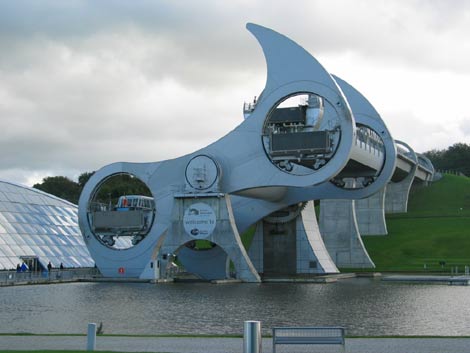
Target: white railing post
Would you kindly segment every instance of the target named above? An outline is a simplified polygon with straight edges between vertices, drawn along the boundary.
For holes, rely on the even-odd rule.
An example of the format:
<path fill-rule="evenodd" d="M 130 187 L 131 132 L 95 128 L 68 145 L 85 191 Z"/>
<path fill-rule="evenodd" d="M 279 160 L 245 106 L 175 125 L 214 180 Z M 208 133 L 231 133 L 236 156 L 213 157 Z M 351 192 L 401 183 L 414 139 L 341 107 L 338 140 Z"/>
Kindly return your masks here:
<path fill-rule="evenodd" d="M 262 349 L 261 326 L 260 321 L 244 321 L 244 353 L 261 353 Z"/>
<path fill-rule="evenodd" d="M 87 351 L 94 351 L 96 348 L 96 323 L 90 323 L 88 324 L 87 339 Z"/>

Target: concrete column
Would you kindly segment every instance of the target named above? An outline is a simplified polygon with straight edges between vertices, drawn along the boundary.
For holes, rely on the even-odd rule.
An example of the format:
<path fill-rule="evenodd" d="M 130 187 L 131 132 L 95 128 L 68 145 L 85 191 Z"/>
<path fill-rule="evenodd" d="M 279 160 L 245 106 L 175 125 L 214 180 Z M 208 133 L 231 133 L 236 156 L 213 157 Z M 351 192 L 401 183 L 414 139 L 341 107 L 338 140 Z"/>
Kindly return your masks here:
<path fill-rule="evenodd" d="M 390 181 L 387 186 L 386 190 L 385 203 L 385 213 L 402 213 L 407 212 L 407 207 L 410 190 L 414 180 L 418 167 L 418 158 L 416 154 L 410 146 L 405 143 L 401 141 L 396 140 L 396 145 L 404 147 L 409 151 L 404 155 L 412 160 L 413 165 L 410 171 L 406 177 L 401 180 L 397 182 Z"/>
<path fill-rule="evenodd" d="M 176 198 L 172 214 L 172 222 L 159 253 L 161 254 L 172 253 L 180 254 L 179 259 L 188 272 L 194 273 L 208 279 L 214 279 L 219 278 L 224 274 L 222 278 L 227 278 L 227 256 L 233 262 L 236 272 L 236 277 L 246 282 L 260 282 L 260 278 L 249 258 L 242 243 L 235 223 L 229 195 L 225 195 L 220 197 Z M 183 248 L 185 244 L 196 239 L 187 233 L 184 227 L 184 215 L 186 210 L 193 205 L 199 203 L 203 203 L 209 206 L 215 214 L 216 218 L 215 229 L 207 236 L 203 238 L 217 244 L 217 248 L 210 250 L 192 251 L 191 256 L 183 256 L 188 254 L 189 249 Z"/>
<path fill-rule="evenodd" d="M 367 235 L 388 235 L 385 217 L 385 202 L 386 186 L 383 189 L 371 196 L 365 199 L 355 200 L 355 209 L 359 232 L 362 236 Z"/>
<path fill-rule="evenodd" d="M 327 249 L 330 255 L 337 267 L 354 268 L 374 268 L 375 266 L 368 254 L 361 239 L 356 219 L 355 211 L 354 200 L 321 200 L 320 205 L 320 231 Z"/>
<path fill-rule="evenodd" d="M 268 216 L 265 221 L 258 222 L 254 237 L 248 253 L 255 267 L 259 273 L 264 273 L 264 237 L 280 236 L 280 241 L 291 241 L 296 243 L 285 247 L 284 244 L 273 244 L 271 239 L 270 245 L 278 250 L 271 249 L 269 253 L 271 263 L 270 274 L 274 276 L 272 264 L 278 263 L 279 270 L 279 275 L 287 276 L 283 272 L 287 267 L 291 267 L 289 259 L 295 261 L 291 275 L 300 274 L 312 274 L 339 273 L 325 246 L 321 237 L 315 213 L 313 201 L 310 201 L 296 217 L 287 221 L 281 217 L 278 221 L 280 225 L 276 230 L 276 235 L 269 234 L 272 229 L 272 225 L 276 218 L 272 216 Z M 272 258 L 273 256 L 278 258 L 278 260 Z"/>
<path fill-rule="evenodd" d="M 329 254 L 322 239 L 316 217 L 313 201 L 309 201 L 296 220 L 297 260 L 297 273 L 313 273 L 317 274 L 332 273 L 339 273 L 339 271 Z"/>
<path fill-rule="evenodd" d="M 416 171 L 416 166 L 404 179 L 398 182 L 389 182 L 386 188 L 385 205 L 385 213 L 406 213 L 409 195 L 414 178 L 414 175 Z"/>
<path fill-rule="evenodd" d="M 255 233 L 251 244 L 248 251 L 248 255 L 258 273 L 264 273 L 263 260 L 263 222 L 262 220 L 258 222 L 257 221 Z"/>

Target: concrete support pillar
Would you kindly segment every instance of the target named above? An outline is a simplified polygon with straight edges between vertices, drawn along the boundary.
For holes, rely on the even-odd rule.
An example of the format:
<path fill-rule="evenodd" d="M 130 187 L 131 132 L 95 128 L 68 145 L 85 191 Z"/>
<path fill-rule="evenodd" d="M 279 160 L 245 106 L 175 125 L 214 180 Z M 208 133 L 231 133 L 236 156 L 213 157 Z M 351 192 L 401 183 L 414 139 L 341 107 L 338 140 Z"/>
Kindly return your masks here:
<path fill-rule="evenodd" d="M 286 275 L 283 272 L 291 263 L 288 258 L 295 260 L 292 264 L 293 270 L 291 275 L 298 274 L 314 274 L 339 273 L 324 244 L 319 230 L 314 208 L 313 201 L 309 201 L 305 206 L 303 210 L 294 218 L 286 222 L 281 218 L 279 219 L 280 225 L 276 230 L 276 234 L 271 234 L 275 217 L 271 216 L 267 217 L 266 220 L 258 222 L 252 243 L 248 252 L 253 264 L 259 273 L 264 273 L 264 255 L 265 237 L 273 237 L 280 236 L 281 241 L 290 241 L 296 243 L 285 246 L 279 244 L 273 243 L 273 239 L 265 239 L 269 240 L 271 248 L 267 251 L 270 263 L 269 270 L 271 275 L 274 275 L 272 263 L 279 263 L 279 275 Z M 279 257 L 278 261 L 272 257 Z"/>
<path fill-rule="evenodd" d="M 383 189 L 371 196 L 365 199 L 355 200 L 355 208 L 356 216 L 359 232 L 362 235 L 388 235 L 385 217 L 385 202 L 386 186 Z"/>
<path fill-rule="evenodd" d="M 385 200 L 385 213 L 403 213 L 407 212 L 407 208 L 409 195 L 418 167 L 418 156 L 409 145 L 401 141 L 396 140 L 396 145 L 408 151 L 402 154 L 412 161 L 413 165 L 409 173 L 401 180 L 397 182 L 390 181 L 387 186 Z"/>
<path fill-rule="evenodd" d="M 316 217 L 313 201 L 309 201 L 296 220 L 297 238 L 297 273 L 314 273 L 318 274 L 331 273 L 340 273 L 334 262 L 330 256 L 321 236 Z"/>
<path fill-rule="evenodd" d="M 262 220 L 256 223 L 256 228 L 253 239 L 248 251 L 248 255 L 258 273 L 264 273 L 263 260 L 263 222 Z"/>
<path fill-rule="evenodd" d="M 404 179 L 398 182 L 389 182 L 386 188 L 385 205 L 385 213 L 407 213 L 407 208 L 409 195 L 414 178 L 415 170 L 414 168 Z"/>
<path fill-rule="evenodd" d="M 352 268 L 374 268 L 375 266 L 368 254 L 361 239 L 356 219 L 355 211 L 354 200 L 321 200 L 320 205 L 320 231 L 327 249 L 330 255 L 337 267 Z"/>
<path fill-rule="evenodd" d="M 235 223 L 229 195 L 224 195 L 219 197 L 209 196 L 210 197 L 186 198 L 182 197 L 175 200 L 172 216 L 172 222 L 159 253 L 179 254 L 179 250 L 183 250 L 179 258 L 188 272 L 197 274 L 208 279 L 215 279 L 224 273 L 223 279 L 228 276 L 227 256 L 233 262 L 236 273 L 236 278 L 246 282 L 260 282 L 260 278 L 249 258 L 242 243 Z M 211 257 L 211 250 L 193 251 L 190 256 L 183 257 L 190 250 L 183 249 L 184 244 L 199 239 L 205 239 L 217 245 Z M 211 221 L 215 221 L 213 228 L 209 227 L 204 228 L 203 224 Z M 189 218 L 188 211 L 195 210 Z M 188 231 L 188 223 L 191 228 L 195 225 L 193 230 Z M 213 212 L 213 217 L 206 214 Z"/>

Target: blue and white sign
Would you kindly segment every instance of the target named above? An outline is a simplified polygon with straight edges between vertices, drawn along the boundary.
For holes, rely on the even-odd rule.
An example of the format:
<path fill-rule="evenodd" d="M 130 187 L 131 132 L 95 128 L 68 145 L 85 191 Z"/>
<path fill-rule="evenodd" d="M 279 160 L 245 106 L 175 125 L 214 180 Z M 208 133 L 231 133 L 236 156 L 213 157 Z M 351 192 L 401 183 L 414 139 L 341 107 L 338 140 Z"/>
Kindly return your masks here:
<path fill-rule="evenodd" d="M 193 238 L 198 239 L 204 239 L 210 236 L 213 232 L 215 228 L 216 224 L 216 217 L 215 213 L 211 207 L 207 204 L 203 203 L 197 203 L 190 205 L 185 211 L 183 218 L 183 222 L 184 228 L 187 234 Z"/>

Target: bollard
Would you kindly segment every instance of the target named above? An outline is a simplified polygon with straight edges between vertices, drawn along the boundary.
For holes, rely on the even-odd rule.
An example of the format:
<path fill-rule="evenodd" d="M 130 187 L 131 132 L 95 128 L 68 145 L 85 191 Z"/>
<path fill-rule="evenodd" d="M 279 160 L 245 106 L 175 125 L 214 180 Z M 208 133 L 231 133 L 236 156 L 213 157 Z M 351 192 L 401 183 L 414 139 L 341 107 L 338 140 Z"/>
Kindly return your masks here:
<path fill-rule="evenodd" d="M 261 330 L 261 325 L 260 321 L 244 321 L 244 353 L 261 353 L 262 349 Z"/>
<path fill-rule="evenodd" d="M 88 324 L 87 339 L 87 351 L 94 351 L 96 348 L 96 323 L 90 323 Z"/>

